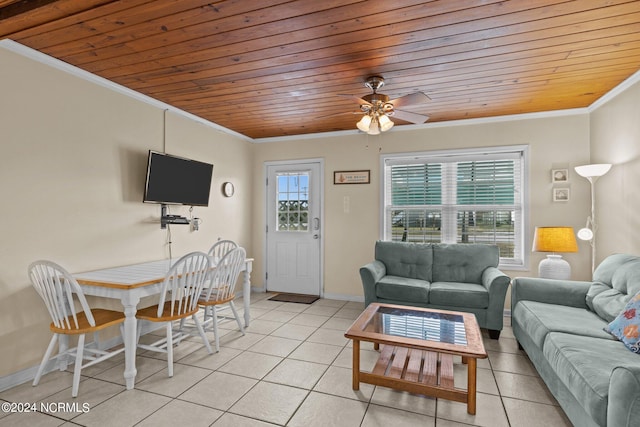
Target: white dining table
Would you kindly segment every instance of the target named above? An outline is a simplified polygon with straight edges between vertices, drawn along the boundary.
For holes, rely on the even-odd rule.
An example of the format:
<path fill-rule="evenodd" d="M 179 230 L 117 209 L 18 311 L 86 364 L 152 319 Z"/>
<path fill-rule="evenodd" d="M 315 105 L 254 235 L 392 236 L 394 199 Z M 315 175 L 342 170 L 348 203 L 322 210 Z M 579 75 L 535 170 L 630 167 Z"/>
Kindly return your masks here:
<path fill-rule="evenodd" d="M 102 297 L 120 300 L 123 306 L 125 315 L 124 327 L 125 367 L 124 376 L 127 390 L 135 387 L 136 368 L 137 326 L 136 311 L 141 298 L 159 294 L 162 289 L 162 283 L 174 260 L 165 259 L 161 260 L 78 273 L 73 275 L 86 295 Z M 250 293 L 251 287 L 250 280 L 253 258 L 246 258 L 243 269 L 243 297 L 245 326 L 249 327 L 250 319 Z"/>

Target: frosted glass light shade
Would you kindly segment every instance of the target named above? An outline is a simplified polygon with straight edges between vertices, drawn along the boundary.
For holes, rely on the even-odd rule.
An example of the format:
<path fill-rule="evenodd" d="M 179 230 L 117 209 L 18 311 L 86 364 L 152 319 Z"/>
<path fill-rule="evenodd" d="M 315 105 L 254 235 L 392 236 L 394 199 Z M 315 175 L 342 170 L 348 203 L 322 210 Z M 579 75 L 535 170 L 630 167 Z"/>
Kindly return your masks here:
<path fill-rule="evenodd" d="M 380 129 L 383 133 L 384 132 L 392 128 L 394 125 L 393 121 L 390 120 L 388 116 L 382 114 L 379 118 Z"/>
<path fill-rule="evenodd" d="M 585 227 L 585 228 L 580 229 L 577 234 L 577 237 L 581 240 L 585 241 L 589 241 L 593 239 L 594 235 L 593 231 L 589 228 Z"/>
<path fill-rule="evenodd" d="M 380 130 L 378 120 L 375 118 L 374 117 L 371 121 L 368 132 L 366 132 L 370 135 L 376 135 L 380 134 Z"/>
<path fill-rule="evenodd" d="M 612 165 L 610 164 L 593 164 L 589 165 L 578 166 L 574 168 L 577 173 L 581 176 L 586 178 L 593 177 L 599 177 L 607 173 L 610 169 Z"/>
<path fill-rule="evenodd" d="M 364 115 L 360 121 L 357 124 L 358 129 L 364 132 L 369 132 L 369 130 L 371 122 L 371 116 L 367 115 Z"/>

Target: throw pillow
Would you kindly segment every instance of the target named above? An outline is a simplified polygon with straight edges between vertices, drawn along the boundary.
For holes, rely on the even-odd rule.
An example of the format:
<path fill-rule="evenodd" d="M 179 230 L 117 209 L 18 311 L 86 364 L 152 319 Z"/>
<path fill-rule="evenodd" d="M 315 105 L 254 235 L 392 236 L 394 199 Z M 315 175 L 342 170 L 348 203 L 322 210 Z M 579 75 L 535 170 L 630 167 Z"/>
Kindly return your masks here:
<path fill-rule="evenodd" d="M 622 341 L 624 345 L 634 353 L 640 353 L 640 292 L 637 292 L 626 305 L 620 314 L 603 329 L 615 336 L 618 340 Z"/>

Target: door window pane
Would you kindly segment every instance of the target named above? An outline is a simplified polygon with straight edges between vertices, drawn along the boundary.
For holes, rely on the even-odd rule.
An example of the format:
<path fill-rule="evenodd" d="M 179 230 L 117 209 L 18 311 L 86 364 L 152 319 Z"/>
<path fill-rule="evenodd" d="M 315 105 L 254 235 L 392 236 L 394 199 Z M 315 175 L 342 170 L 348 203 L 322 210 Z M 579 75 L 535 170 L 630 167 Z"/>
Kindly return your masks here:
<path fill-rule="evenodd" d="M 306 172 L 294 172 L 292 173 L 280 173 L 276 175 L 277 185 L 276 184 L 277 213 L 276 217 L 277 221 L 276 227 L 277 231 L 301 231 L 305 232 L 309 230 L 309 174 Z"/>

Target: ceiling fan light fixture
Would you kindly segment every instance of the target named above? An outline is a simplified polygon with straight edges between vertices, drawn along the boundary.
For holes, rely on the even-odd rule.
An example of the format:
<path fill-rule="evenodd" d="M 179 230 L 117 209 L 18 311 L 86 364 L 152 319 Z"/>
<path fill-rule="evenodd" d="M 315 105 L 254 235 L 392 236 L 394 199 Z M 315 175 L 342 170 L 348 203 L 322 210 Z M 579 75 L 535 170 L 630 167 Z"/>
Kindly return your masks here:
<path fill-rule="evenodd" d="M 369 129 L 367 133 L 370 135 L 376 135 L 380 134 L 380 129 L 377 117 L 375 117 L 371 119 L 371 123 L 369 127 Z"/>
<path fill-rule="evenodd" d="M 362 118 L 357 124 L 358 129 L 362 131 L 363 132 L 369 132 L 370 126 L 372 119 L 370 115 L 366 114 Z"/>
<path fill-rule="evenodd" d="M 430 100 L 428 96 L 422 92 L 415 92 L 390 100 L 388 95 L 376 92 L 385 84 L 383 76 L 371 76 L 366 79 L 365 84 L 367 88 L 371 89 L 372 93 L 360 97 L 353 95 L 339 95 L 346 96 L 358 102 L 363 117 L 357 123 L 357 128 L 361 131 L 370 135 L 377 135 L 382 132 L 386 132 L 394 127 L 394 122 L 390 119 L 393 117 L 408 122 L 418 124 L 426 122 L 429 117 L 424 115 L 403 110 L 397 108 L 422 104 Z"/>
<path fill-rule="evenodd" d="M 379 115 L 379 120 L 380 130 L 383 132 L 390 130 L 394 125 L 394 122 L 390 120 L 388 116 L 386 115 L 381 115 L 380 117 Z"/>

